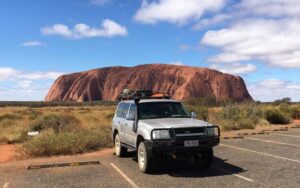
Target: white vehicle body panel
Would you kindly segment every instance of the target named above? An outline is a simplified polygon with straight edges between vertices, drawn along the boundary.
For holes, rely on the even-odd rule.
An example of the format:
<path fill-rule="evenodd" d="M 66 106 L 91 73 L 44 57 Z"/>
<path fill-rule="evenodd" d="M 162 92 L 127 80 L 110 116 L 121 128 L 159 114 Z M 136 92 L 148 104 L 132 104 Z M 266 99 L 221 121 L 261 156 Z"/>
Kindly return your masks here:
<path fill-rule="evenodd" d="M 146 124 L 154 128 L 177 128 L 194 127 L 201 127 L 209 125 L 209 123 L 201 120 L 190 118 L 158 118 L 160 119 L 155 119 L 139 120 L 139 123 Z"/>
<path fill-rule="evenodd" d="M 136 133 L 133 130 L 134 121 L 123 118 L 117 117 L 115 113 L 112 125 L 112 131 L 116 130 L 119 132 L 120 140 L 124 143 L 133 147 L 136 147 L 137 136 L 139 135 L 143 136 L 143 138 L 147 140 L 151 139 L 151 133 L 153 129 L 160 129 L 175 128 L 179 128 L 196 127 L 213 126 L 207 122 L 201 120 L 190 118 L 168 118 L 146 119 L 140 119 L 138 122 L 138 128 Z M 147 99 L 139 101 L 141 103 L 156 102 L 178 102 L 178 101 L 166 99 Z M 134 101 L 131 100 L 127 101 L 122 102 L 124 103 L 129 103 L 133 105 Z"/>

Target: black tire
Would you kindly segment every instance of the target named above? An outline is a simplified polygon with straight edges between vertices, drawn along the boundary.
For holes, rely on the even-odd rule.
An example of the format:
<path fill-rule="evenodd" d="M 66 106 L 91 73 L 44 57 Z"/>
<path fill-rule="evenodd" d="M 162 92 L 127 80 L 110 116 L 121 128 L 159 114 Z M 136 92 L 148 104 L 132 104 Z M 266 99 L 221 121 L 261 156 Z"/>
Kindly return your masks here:
<path fill-rule="evenodd" d="M 138 163 L 140 170 L 144 173 L 152 173 L 155 168 L 154 156 L 152 151 L 146 148 L 144 142 L 140 142 L 138 146 L 137 155 Z M 142 153 L 140 152 L 143 152 L 143 156 L 142 158 Z"/>
<path fill-rule="evenodd" d="M 114 139 L 115 151 L 116 156 L 121 157 L 123 157 L 127 155 L 127 148 L 122 146 L 121 143 L 119 136 L 119 134 L 116 134 Z"/>
<path fill-rule="evenodd" d="M 200 153 L 195 155 L 194 158 L 194 160 L 197 166 L 203 169 L 209 168 L 212 165 L 213 161 L 213 149 L 212 148 L 205 151 L 200 152 Z"/>

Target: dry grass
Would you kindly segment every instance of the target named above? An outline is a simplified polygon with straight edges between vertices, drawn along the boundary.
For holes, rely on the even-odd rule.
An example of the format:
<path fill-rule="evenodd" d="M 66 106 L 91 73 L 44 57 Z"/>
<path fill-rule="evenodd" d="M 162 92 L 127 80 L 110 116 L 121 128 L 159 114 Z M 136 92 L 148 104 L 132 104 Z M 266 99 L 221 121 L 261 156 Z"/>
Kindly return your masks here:
<path fill-rule="evenodd" d="M 0 144 L 15 143 L 22 143 L 23 147 L 27 154 L 35 156 L 49 155 L 70 154 L 80 153 L 106 147 L 112 146 L 111 135 L 111 124 L 115 109 L 115 104 L 111 105 L 77 106 L 65 106 L 33 107 L 0 107 Z M 223 131 L 246 129 L 252 129 L 256 127 L 262 127 L 270 125 L 266 116 L 266 112 L 273 109 L 279 110 L 283 114 L 288 117 L 300 117 L 300 108 L 298 104 L 286 106 L 287 105 L 261 104 L 240 104 L 220 106 L 206 106 L 194 102 L 187 105 L 190 110 L 198 113 L 200 119 L 207 120 L 212 123 L 220 126 Z M 33 138 L 28 138 L 27 131 L 37 130 L 41 131 L 41 134 Z"/>
<path fill-rule="evenodd" d="M 31 155 L 45 155 L 68 154 L 80 153 L 105 147 L 111 146 L 110 132 L 112 118 L 115 110 L 115 106 L 106 106 L 64 107 L 43 107 L 39 108 L 19 107 L 0 107 L 0 144 L 11 143 L 24 143 L 23 145 L 27 153 Z M 38 123 L 41 123 L 41 119 L 47 118 L 48 116 L 63 117 L 73 117 L 75 118 L 67 129 L 58 134 L 53 133 L 53 129 L 55 133 L 55 128 L 51 127 L 48 129 L 44 127 L 49 125 L 46 122 L 40 135 L 34 138 L 27 138 L 27 132 L 35 129 L 39 126 Z M 58 120 L 65 123 L 70 120 Z M 50 143 L 50 142 L 52 140 L 52 147 Z"/>
<path fill-rule="evenodd" d="M 0 143 L 11 143 L 22 142 L 24 138 L 24 134 L 26 134 L 26 130 L 28 129 L 29 121 L 30 121 L 28 117 L 22 113 L 21 114 L 17 108 L 0 108 Z M 22 111 L 26 111 L 25 107 Z"/>

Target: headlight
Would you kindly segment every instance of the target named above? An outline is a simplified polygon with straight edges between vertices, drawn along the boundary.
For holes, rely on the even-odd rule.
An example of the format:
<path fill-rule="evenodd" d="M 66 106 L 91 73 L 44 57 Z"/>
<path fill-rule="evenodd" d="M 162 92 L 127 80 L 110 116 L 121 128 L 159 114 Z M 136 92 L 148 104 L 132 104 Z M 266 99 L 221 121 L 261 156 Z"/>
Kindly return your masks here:
<path fill-rule="evenodd" d="M 207 136 L 219 136 L 219 131 L 218 127 L 214 127 L 216 126 L 212 127 L 207 127 L 206 130 Z"/>
<path fill-rule="evenodd" d="M 152 137 L 154 140 L 165 139 L 171 139 L 170 133 L 169 130 L 156 130 L 152 131 Z"/>

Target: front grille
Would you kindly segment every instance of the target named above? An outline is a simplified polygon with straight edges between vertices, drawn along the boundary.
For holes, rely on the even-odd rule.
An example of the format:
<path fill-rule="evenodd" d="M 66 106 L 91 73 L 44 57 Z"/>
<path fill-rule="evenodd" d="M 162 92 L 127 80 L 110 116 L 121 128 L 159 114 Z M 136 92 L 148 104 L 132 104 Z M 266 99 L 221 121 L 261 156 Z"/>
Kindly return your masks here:
<path fill-rule="evenodd" d="M 176 138 L 197 138 L 201 137 L 205 135 L 205 128 L 203 127 L 199 127 L 195 128 L 180 128 L 174 129 L 175 134 Z"/>

